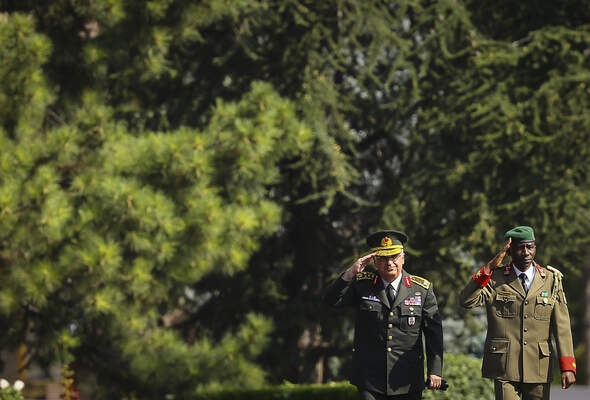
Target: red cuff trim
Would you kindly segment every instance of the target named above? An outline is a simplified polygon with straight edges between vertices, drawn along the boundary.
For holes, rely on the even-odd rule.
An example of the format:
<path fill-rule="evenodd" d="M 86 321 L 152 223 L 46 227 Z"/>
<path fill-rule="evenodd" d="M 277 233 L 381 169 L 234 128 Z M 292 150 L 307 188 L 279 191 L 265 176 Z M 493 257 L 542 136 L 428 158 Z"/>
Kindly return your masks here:
<path fill-rule="evenodd" d="M 561 372 L 570 371 L 574 372 L 575 375 L 576 371 L 576 361 L 575 357 L 560 357 L 559 360 L 559 364 Z"/>
<path fill-rule="evenodd" d="M 486 275 L 484 271 L 485 271 L 485 267 L 481 267 L 483 268 L 475 274 L 474 273 L 473 278 L 480 287 L 484 287 L 488 284 L 492 274 Z"/>

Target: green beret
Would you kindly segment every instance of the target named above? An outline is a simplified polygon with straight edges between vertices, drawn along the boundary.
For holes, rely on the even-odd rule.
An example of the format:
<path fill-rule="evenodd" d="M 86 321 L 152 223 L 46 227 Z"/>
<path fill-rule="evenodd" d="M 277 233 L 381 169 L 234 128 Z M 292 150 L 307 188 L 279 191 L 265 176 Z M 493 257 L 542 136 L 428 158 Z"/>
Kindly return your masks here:
<path fill-rule="evenodd" d="M 518 226 L 510 230 L 505 233 L 504 238 L 506 240 L 511 237 L 513 241 L 518 242 L 522 242 L 535 241 L 535 238 L 533 228 L 528 226 Z"/>
<path fill-rule="evenodd" d="M 371 234 L 366 240 L 368 246 L 375 252 L 377 256 L 390 256 L 398 254 L 403 251 L 403 244 L 408 241 L 408 236 L 403 232 L 392 230 L 381 231 Z"/>

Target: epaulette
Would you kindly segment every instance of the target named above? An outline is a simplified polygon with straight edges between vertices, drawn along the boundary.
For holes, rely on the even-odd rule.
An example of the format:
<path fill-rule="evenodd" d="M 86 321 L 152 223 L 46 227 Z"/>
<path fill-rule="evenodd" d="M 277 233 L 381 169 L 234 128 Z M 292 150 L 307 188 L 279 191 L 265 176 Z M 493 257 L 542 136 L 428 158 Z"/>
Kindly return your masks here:
<path fill-rule="evenodd" d="M 376 274 L 372 272 L 364 271 L 357 274 L 356 275 L 356 280 L 364 280 L 369 279 L 371 280 L 375 278 Z"/>
<path fill-rule="evenodd" d="M 429 281 L 421 277 L 414 275 L 412 275 L 411 278 L 412 282 L 413 282 L 425 288 L 425 289 L 429 289 L 429 288 L 431 284 Z"/>
<path fill-rule="evenodd" d="M 557 280 L 561 281 L 563 277 L 563 273 L 562 273 L 558 270 L 555 268 L 551 266 L 547 265 L 546 268 L 548 270 L 552 272 L 554 272 L 553 273 L 557 279 Z"/>

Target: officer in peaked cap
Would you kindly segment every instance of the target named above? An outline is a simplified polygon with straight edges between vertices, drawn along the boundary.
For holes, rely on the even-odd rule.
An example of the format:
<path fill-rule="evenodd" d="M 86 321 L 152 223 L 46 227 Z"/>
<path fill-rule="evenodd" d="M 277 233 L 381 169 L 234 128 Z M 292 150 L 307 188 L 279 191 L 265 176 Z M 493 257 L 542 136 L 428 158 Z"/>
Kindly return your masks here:
<path fill-rule="evenodd" d="M 551 343 L 551 335 L 555 340 L 561 373 L 562 388 L 566 388 L 576 382 L 576 369 L 567 303 L 561 281 L 563 274 L 551 266 L 542 267 L 535 262 L 536 246 L 534 231 L 530 226 L 518 226 L 507 231 L 504 237 L 506 242 L 502 250 L 470 279 L 461 294 L 461 302 L 466 309 L 485 305 L 487 312 L 488 329 L 485 343 L 482 370 L 483 377 L 494 379 L 495 395 L 496 400 L 536 399 L 548 400 L 550 395 L 551 367 L 554 354 Z M 509 251 L 511 262 L 502 266 L 502 260 Z"/>
<path fill-rule="evenodd" d="M 404 246 L 408 239 L 405 233 L 393 230 L 375 232 L 367 238 L 367 245 L 373 252 L 358 259 L 329 286 L 325 295 L 325 301 L 334 306 L 351 306 L 357 309 L 352 364 L 351 383 L 357 386 L 361 400 L 395 399 L 400 400 L 421 400 L 424 387 L 424 363 L 422 333 L 426 339 L 427 369 L 430 388 L 439 389 L 442 381 L 443 337 L 441 319 L 431 282 L 418 276 L 409 274 L 403 269 L 405 257 Z M 364 271 L 372 260 L 377 272 Z"/>

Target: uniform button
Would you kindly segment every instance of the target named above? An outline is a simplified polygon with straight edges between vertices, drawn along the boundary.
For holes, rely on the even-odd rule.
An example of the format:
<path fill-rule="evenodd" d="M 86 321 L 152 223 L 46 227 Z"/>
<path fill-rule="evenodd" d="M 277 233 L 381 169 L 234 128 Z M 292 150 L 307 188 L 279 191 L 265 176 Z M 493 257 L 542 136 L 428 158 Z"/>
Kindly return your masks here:
<path fill-rule="evenodd" d="M 352 352 L 355 352 L 355 348 L 352 348 Z"/>
<path fill-rule="evenodd" d="M 528 317 L 528 315 L 526 314 L 522 317 L 525 319 L 529 318 Z"/>
<path fill-rule="evenodd" d="M 527 332 L 529 330 L 526 328 L 524 328 L 524 332 Z"/>
<path fill-rule="evenodd" d="M 523 344 L 526 345 L 527 345 L 527 341 L 524 341 Z"/>
<path fill-rule="evenodd" d="M 491 347 L 490 349 L 491 351 L 495 351 L 496 349 L 496 347 Z"/>
<path fill-rule="evenodd" d="M 529 304 L 528 300 L 525 300 L 524 304 L 525 302 L 525 305 L 528 305 Z"/>
<path fill-rule="evenodd" d="M 395 314 L 392 312 L 390 312 L 389 315 L 392 316 Z"/>
<path fill-rule="evenodd" d="M 388 340 L 392 340 L 393 338 L 393 336 L 388 336 Z"/>
<path fill-rule="evenodd" d="M 388 328 L 393 328 L 393 324 L 388 324 Z"/>
<path fill-rule="evenodd" d="M 412 311 L 415 309 L 412 307 L 410 307 L 409 310 Z"/>
<path fill-rule="evenodd" d="M 388 352 L 391 352 L 392 350 L 389 346 L 387 349 Z"/>

